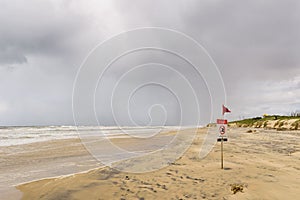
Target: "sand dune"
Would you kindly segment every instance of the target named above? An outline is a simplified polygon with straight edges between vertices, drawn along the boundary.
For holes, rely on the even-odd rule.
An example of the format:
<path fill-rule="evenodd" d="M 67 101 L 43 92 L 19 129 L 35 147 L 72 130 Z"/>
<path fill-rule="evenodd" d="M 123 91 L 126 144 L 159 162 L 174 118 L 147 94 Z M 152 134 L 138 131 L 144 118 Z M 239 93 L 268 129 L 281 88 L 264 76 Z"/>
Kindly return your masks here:
<path fill-rule="evenodd" d="M 256 128 L 273 129 L 281 131 L 286 130 L 286 131 L 291 130 L 300 130 L 300 117 L 293 119 L 276 119 L 278 120 L 272 119 L 263 119 L 255 121 L 252 122 L 254 123 L 243 123 L 243 120 L 242 120 L 238 122 L 233 122 L 229 124 L 232 127 L 245 127 Z"/>
<path fill-rule="evenodd" d="M 143 199 L 273 199 L 297 199 L 300 194 L 299 186 L 300 182 L 300 131 L 290 133 L 274 131 L 268 131 L 260 129 L 252 133 L 247 133 L 248 129 L 238 128 L 230 129 L 229 140 L 224 146 L 225 169 L 220 170 L 220 144 L 216 145 L 208 156 L 204 159 L 199 159 L 199 151 L 205 134 L 207 129 L 203 128 L 198 130 L 197 138 L 183 156 L 174 162 L 163 168 L 152 172 L 144 173 L 127 173 L 118 171 L 108 167 L 101 168 L 84 173 L 58 178 L 46 179 L 25 184 L 19 186 L 16 188 L 23 192 L 23 199 Z"/>

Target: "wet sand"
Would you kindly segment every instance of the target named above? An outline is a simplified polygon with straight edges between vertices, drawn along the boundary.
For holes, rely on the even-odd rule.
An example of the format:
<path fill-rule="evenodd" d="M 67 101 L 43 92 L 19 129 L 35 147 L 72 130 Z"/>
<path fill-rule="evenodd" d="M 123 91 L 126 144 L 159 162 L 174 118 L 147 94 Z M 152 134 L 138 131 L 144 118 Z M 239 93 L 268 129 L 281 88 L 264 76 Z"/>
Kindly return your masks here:
<path fill-rule="evenodd" d="M 239 128 L 231 129 L 229 133 L 229 141 L 224 144 L 224 170 L 220 169 L 220 143 L 215 146 L 205 159 L 199 159 L 199 151 L 206 133 L 206 128 L 198 130 L 197 137 L 188 150 L 178 160 L 159 170 L 145 173 L 133 173 L 123 172 L 107 167 L 97 169 L 84 173 L 63 177 L 45 179 L 20 185 L 16 187 L 23 193 L 23 199 L 297 199 L 300 194 L 299 186 L 300 182 L 300 132 L 284 132 L 270 131 L 259 129 L 255 132 L 247 133 L 247 129 Z M 127 140 L 126 145 L 133 145 L 134 141 Z M 153 158 L 149 157 L 149 163 L 151 163 Z M 123 143 L 118 139 L 119 144 Z M 159 159 L 155 160 L 158 164 Z M 236 193 L 233 192 L 234 188 Z"/>
<path fill-rule="evenodd" d="M 14 186 L 21 183 L 50 177 L 54 177 L 76 173 L 95 168 L 101 166 L 86 150 L 79 139 L 65 139 L 61 140 L 56 140 L 6 147 L 0 147 L 0 193 L 1 191 L 0 199 L 19 199 L 22 195 Z"/>

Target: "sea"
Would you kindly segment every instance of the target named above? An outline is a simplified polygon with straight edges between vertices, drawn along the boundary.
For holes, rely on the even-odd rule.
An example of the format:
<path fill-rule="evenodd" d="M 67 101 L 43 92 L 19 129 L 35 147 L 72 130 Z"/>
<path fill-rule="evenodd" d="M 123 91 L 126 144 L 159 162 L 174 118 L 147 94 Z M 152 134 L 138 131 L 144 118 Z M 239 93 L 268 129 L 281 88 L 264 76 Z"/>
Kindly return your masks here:
<path fill-rule="evenodd" d="M 0 146 L 5 146 L 20 145 L 51 140 L 64 139 L 79 138 L 84 136 L 96 134 L 105 137 L 123 137 L 130 136 L 145 137 L 149 137 L 161 131 L 176 130 L 182 128 L 178 126 L 159 126 L 151 127 L 147 126 L 131 127 L 121 126 L 123 127 L 109 126 L 110 127 L 104 126 L 2 126 L 0 129 Z"/>

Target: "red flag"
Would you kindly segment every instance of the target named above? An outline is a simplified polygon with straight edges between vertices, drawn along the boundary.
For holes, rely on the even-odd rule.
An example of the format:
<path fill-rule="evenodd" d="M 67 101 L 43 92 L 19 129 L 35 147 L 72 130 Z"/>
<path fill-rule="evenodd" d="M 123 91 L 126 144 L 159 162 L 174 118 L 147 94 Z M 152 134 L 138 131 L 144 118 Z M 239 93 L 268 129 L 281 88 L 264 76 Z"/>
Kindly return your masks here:
<path fill-rule="evenodd" d="M 229 112 L 231 112 L 228 108 L 223 105 L 222 106 L 222 115 L 224 115 L 224 113 Z"/>

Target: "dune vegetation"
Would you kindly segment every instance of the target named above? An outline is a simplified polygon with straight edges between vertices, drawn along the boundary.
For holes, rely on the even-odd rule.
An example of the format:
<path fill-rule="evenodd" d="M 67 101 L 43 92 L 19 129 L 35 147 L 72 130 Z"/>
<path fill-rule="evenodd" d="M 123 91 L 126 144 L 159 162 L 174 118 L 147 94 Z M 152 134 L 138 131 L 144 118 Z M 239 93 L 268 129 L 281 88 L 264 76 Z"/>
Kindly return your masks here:
<path fill-rule="evenodd" d="M 268 129 L 285 130 L 300 130 L 300 116 L 289 116 L 269 115 L 265 115 L 262 117 L 257 117 L 246 119 L 235 121 L 231 121 L 228 126 L 235 127 L 243 127 L 262 128 Z"/>

